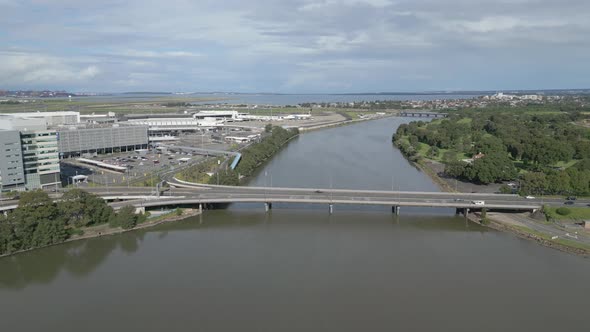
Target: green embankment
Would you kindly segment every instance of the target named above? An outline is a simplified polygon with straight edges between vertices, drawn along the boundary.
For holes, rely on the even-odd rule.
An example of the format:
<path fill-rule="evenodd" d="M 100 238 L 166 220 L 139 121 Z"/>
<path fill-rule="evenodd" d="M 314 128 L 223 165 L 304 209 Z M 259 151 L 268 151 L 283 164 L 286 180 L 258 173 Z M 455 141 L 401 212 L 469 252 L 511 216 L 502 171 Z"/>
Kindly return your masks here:
<path fill-rule="evenodd" d="M 400 125 L 392 140 L 405 156 L 413 162 L 425 159 L 445 163 L 445 172 L 448 176 L 479 184 L 499 183 L 518 180 L 521 185 L 519 190 L 521 194 L 543 195 L 573 195 L 584 196 L 590 194 L 590 129 L 573 125 L 576 121 L 580 121 L 586 117 L 583 106 L 563 111 L 563 106 L 548 105 L 542 106 L 531 106 L 452 110 L 448 111 L 448 118 L 434 120 L 430 122 L 418 121 Z M 462 160 L 473 159 L 467 163 Z"/>
<path fill-rule="evenodd" d="M 87 228 L 108 224 L 111 228 L 120 227 L 124 229 L 131 229 L 146 218 L 145 214 L 135 215 L 135 208 L 128 206 L 122 208 L 116 213 L 102 198 L 79 189 L 72 189 L 64 193 L 58 202 L 53 201 L 45 191 L 37 190 L 20 193 L 19 206 L 7 216 L 0 216 L 0 255 L 13 253 L 60 243 L 65 241 L 74 235 L 82 235 Z"/>
<path fill-rule="evenodd" d="M 260 142 L 254 143 L 241 151 L 241 159 L 234 171 L 228 167 L 222 167 L 222 169 L 217 169 L 217 159 L 213 160 L 213 166 L 209 163 L 196 165 L 181 172 L 176 175 L 179 179 L 187 181 L 205 183 L 225 185 L 239 185 L 242 178 L 250 177 L 256 170 L 261 165 L 268 160 L 288 142 L 300 133 L 297 128 L 286 129 L 277 126 L 273 126 L 270 134 L 260 140 Z M 205 172 L 211 172 L 213 168 L 217 172 L 212 176 L 208 176 Z"/>
<path fill-rule="evenodd" d="M 563 207 L 563 209 L 570 212 L 563 215 L 556 211 L 560 208 L 554 207 L 547 207 L 547 205 L 544 209 L 546 215 L 555 220 L 575 220 L 579 221 L 586 220 L 590 220 L 590 208 L 580 207 Z"/>
<path fill-rule="evenodd" d="M 586 245 L 586 244 L 562 238 L 553 239 L 552 236 L 542 233 L 532 229 L 525 226 L 509 226 L 515 229 L 524 234 L 528 234 L 533 235 L 545 241 L 561 245 L 570 248 L 580 249 L 590 253 L 590 245 Z"/>

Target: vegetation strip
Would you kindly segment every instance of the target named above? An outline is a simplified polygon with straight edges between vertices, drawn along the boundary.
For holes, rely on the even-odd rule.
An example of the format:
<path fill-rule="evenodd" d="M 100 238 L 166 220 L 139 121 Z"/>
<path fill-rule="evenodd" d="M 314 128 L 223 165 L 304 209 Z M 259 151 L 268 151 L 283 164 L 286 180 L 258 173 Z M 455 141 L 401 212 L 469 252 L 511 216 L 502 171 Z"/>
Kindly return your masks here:
<path fill-rule="evenodd" d="M 269 126 L 266 128 L 267 134 L 260 142 L 252 144 L 241 151 L 242 157 L 235 169 L 217 169 L 219 167 L 215 159 L 211 159 L 206 162 L 187 169 L 177 174 L 177 178 L 184 181 L 204 183 L 236 186 L 240 184 L 242 178 L 250 177 L 258 167 L 268 160 L 288 142 L 299 135 L 299 130 L 296 128 L 286 129 L 276 126 Z M 209 176 L 216 168 L 215 174 Z"/>
<path fill-rule="evenodd" d="M 445 163 L 445 175 L 478 184 L 511 181 L 518 183 L 518 187 L 503 185 L 499 190 L 504 193 L 517 192 L 523 195 L 590 195 L 590 129 L 572 125 L 587 116 L 578 108 L 559 110 L 525 106 L 516 108 L 467 109 L 449 112 L 449 118 L 427 122 L 418 121 L 401 125 L 391 140 L 409 160 L 426 173 L 445 191 L 454 191 L 428 164 L 428 160 Z M 482 216 L 482 224 L 495 229 L 513 232 L 520 237 L 534 240 L 546 246 L 577 254 L 589 255 L 590 248 L 584 244 L 561 238 L 553 239 L 549 235 L 524 227 L 506 225 Z M 577 221 L 590 220 L 590 208 L 543 207 L 543 211 L 548 220 L 558 221 L 563 220 Z"/>
<path fill-rule="evenodd" d="M 126 206 L 116 212 L 100 197 L 79 189 L 71 189 L 65 193 L 59 201 L 54 202 L 45 191 L 38 190 L 21 193 L 18 207 L 8 215 L 0 217 L 0 256 L 7 255 L 62 243 L 69 240 L 93 237 L 105 234 L 112 234 L 159 223 L 165 218 L 171 217 L 175 219 L 182 216 L 182 211 L 176 212 L 172 216 L 160 217 L 148 221 L 149 214 L 136 214 L 134 206 Z M 104 232 L 96 231 L 93 235 L 84 233 L 100 225 L 104 225 Z"/>

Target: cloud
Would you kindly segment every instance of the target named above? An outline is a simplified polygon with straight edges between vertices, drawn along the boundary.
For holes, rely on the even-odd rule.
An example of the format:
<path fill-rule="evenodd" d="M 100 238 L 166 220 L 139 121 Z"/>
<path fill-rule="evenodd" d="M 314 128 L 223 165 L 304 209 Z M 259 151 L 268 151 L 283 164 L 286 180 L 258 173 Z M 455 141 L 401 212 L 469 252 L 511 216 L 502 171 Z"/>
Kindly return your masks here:
<path fill-rule="evenodd" d="M 0 83 L 8 87 L 25 87 L 31 84 L 51 86 L 55 85 L 103 91 L 128 85 L 147 90 L 232 90 L 247 87 L 255 91 L 300 92 L 435 89 L 451 86 L 463 86 L 470 89 L 523 88 L 539 86 L 559 87 L 570 82 L 590 86 L 590 69 L 586 60 L 590 55 L 590 19 L 590 2 L 586 0 L 431 0 L 255 0 L 249 1 L 229 0 L 221 2 L 215 0 L 150 2 L 139 0 L 78 1 L 70 0 L 0 0 L 5 5 L 0 13 Z M 529 78 L 531 72 L 545 73 L 545 81 Z M 507 70 L 504 78 L 498 75 L 498 67 Z M 571 74 L 571 67 L 578 68 L 576 77 Z M 18 54 L 14 50 L 25 50 Z"/>
<path fill-rule="evenodd" d="M 98 66 L 94 65 L 84 65 L 69 63 L 67 59 L 31 53 L 17 52 L 0 52 L 0 84 L 7 85 L 16 84 L 30 84 L 36 86 L 40 84 L 60 84 L 74 82 L 83 82 L 93 78 L 100 74 L 100 70 Z"/>

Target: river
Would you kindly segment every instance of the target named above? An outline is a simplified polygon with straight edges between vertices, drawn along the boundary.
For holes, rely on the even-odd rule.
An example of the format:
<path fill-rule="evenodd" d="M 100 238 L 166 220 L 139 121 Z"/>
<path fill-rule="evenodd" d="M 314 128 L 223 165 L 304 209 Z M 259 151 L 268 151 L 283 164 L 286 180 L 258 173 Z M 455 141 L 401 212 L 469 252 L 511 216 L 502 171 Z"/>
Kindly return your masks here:
<path fill-rule="evenodd" d="M 0 259 L 0 325 L 4 331 L 97 331 L 116 330 L 139 331 L 426 331 L 528 331 L 583 330 L 588 324 L 588 283 L 590 279 L 590 261 L 468 223 L 447 209 L 403 209 L 397 218 L 387 208 L 335 206 L 334 215 L 329 215 L 327 206 L 275 205 L 268 215 L 260 205 L 235 205 L 225 210 L 207 211 L 202 216 L 141 231 L 71 243 Z M 404 119 L 391 118 L 307 133 L 294 140 L 264 167 L 252 181 L 250 185 L 376 189 L 437 190 L 429 178 L 411 166 L 391 144 L 391 134 Z"/>

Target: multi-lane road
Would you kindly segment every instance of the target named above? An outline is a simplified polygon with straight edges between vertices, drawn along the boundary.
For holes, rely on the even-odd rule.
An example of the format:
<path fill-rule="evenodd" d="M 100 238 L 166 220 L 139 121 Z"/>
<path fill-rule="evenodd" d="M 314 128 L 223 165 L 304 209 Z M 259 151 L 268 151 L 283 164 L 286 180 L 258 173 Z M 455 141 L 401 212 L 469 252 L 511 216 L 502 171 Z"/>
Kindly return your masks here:
<path fill-rule="evenodd" d="M 172 187 L 159 190 L 154 188 L 134 187 L 85 188 L 84 190 L 94 193 L 110 201 L 120 201 L 111 204 L 116 208 L 125 205 L 132 205 L 148 207 L 208 203 L 304 203 L 331 204 L 382 205 L 401 207 L 407 206 L 416 207 L 435 207 L 480 209 L 484 207 L 491 210 L 498 210 L 531 211 L 539 208 L 543 205 L 556 206 L 563 206 L 565 201 L 558 198 L 541 198 L 527 199 L 516 195 L 496 194 L 428 192 L 394 191 L 351 190 L 345 189 L 254 187 L 244 187 L 201 185 L 190 184 L 173 179 L 168 182 Z M 4 209 L 14 208 L 18 201 L 3 201 L 0 207 Z M 571 206 L 588 206 L 590 200 L 575 200 Z"/>
<path fill-rule="evenodd" d="M 485 207 L 498 210 L 532 210 L 540 208 L 544 204 L 557 205 L 563 202 L 559 200 L 529 200 L 513 195 L 462 193 L 377 191 L 313 188 L 287 188 L 253 187 L 211 186 L 198 186 L 175 181 L 171 181 L 172 188 L 161 193 L 159 197 L 155 197 L 155 189 L 145 188 L 111 188 L 107 191 L 103 188 L 90 188 L 89 191 L 111 199 L 118 199 L 129 200 L 128 204 L 138 202 L 135 198 L 143 195 L 141 206 L 156 206 L 178 204 L 257 202 L 264 203 L 303 203 L 336 204 L 380 205 L 397 206 L 468 208 L 480 208 Z M 483 201 L 485 205 L 476 205 L 475 201 Z"/>

